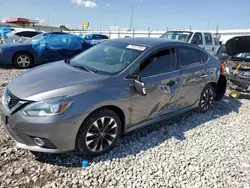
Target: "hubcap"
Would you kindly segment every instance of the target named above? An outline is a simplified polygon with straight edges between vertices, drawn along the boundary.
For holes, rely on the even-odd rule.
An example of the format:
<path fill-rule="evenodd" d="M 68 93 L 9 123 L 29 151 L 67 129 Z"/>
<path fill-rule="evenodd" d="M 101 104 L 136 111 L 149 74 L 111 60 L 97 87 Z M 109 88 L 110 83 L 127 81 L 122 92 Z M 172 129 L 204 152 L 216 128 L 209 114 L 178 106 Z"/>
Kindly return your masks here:
<path fill-rule="evenodd" d="M 85 142 L 88 149 L 94 152 L 99 152 L 106 149 L 107 148 L 113 143 L 117 135 L 118 130 L 117 123 L 112 117 L 102 117 L 94 122 L 89 128 L 86 135 Z"/>
<path fill-rule="evenodd" d="M 18 57 L 17 60 L 18 65 L 22 67 L 28 67 L 30 64 L 30 58 L 29 57 L 25 55 L 22 55 Z"/>
<path fill-rule="evenodd" d="M 208 89 L 204 92 L 204 93 L 202 97 L 201 104 L 201 108 L 204 108 L 202 109 L 207 110 L 211 105 L 213 101 L 214 95 L 214 91 L 210 88 Z"/>

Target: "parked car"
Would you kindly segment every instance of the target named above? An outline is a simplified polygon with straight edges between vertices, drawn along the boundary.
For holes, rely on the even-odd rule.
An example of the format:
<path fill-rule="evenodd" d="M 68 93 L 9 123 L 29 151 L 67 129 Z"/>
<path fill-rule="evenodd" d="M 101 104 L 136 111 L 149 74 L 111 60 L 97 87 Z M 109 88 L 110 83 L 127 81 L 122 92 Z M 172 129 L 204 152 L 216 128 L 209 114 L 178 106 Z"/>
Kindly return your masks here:
<path fill-rule="evenodd" d="M 109 39 L 106 35 L 100 34 L 87 34 L 83 36 L 84 39 L 90 42 L 95 45 L 105 41 Z"/>
<path fill-rule="evenodd" d="M 214 100 L 219 100 L 224 96 L 226 85 L 224 76 L 220 74 L 220 67 L 217 59 L 196 45 L 184 42 L 172 41 L 156 38 L 121 38 L 106 41 L 87 50 L 68 61 L 60 61 L 34 68 L 20 75 L 14 79 L 5 87 L 2 106 L 2 114 L 6 129 L 19 148 L 40 152 L 59 153 L 78 149 L 81 153 L 91 156 L 97 156 L 109 151 L 123 134 L 190 110 L 195 109 L 200 112 L 206 112 L 211 106 Z"/>
<path fill-rule="evenodd" d="M 213 34 L 207 31 L 167 31 L 167 32 L 163 34 L 163 35 L 159 37 L 162 38 L 173 40 L 178 40 L 187 42 L 195 44 L 199 46 L 203 49 L 210 53 L 211 55 L 215 55 L 220 45 L 219 46 L 218 42 L 213 35 Z"/>
<path fill-rule="evenodd" d="M 91 41 L 92 40 L 98 40 L 109 39 L 106 35 L 100 34 L 86 34 L 85 36 L 84 34 L 84 39 L 87 40 Z"/>
<path fill-rule="evenodd" d="M 229 82 L 230 96 L 234 98 L 238 98 L 242 92 L 245 93 L 250 93 L 250 36 L 237 36 L 239 37 L 234 37 L 226 42 L 224 51 L 221 55 L 223 58 L 224 73 L 227 78 Z"/>
<path fill-rule="evenodd" d="M 35 36 L 28 40 L 22 41 L 22 43 L 6 44 L 0 46 L 0 65 L 12 64 L 19 68 L 28 68 L 34 65 L 42 64 L 55 61 L 69 59 L 87 49 L 93 46 L 93 45 L 78 36 L 60 32 L 51 32 L 49 33 L 43 33 Z"/>
<path fill-rule="evenodd" d="M 12 36 L 5 39 L 4 40 L 2 45 L 6 44 L 15 43 L 22 43 L 39 34 L 43 33 L 44 32 L 32 31 L 20 31 L 22 32 L 18 32 L 16 33 Z"/>

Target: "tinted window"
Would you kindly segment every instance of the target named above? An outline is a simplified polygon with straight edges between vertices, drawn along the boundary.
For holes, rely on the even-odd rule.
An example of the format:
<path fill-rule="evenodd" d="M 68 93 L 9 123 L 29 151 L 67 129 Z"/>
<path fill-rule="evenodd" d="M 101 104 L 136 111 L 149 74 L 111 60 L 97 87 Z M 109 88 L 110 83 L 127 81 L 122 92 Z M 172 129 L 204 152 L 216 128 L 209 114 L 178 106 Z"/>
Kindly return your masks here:
<path fill-rule="evenodd" d="M 206 45 L 212 45 L 212 37 L 210 33 L 204 33 L 204 34 Z"/>
<path fill-rule="evenodd" d="M 201 58 L 204 64 L 205 62 L 206 64 L 207 59 L 208 61 L 209 56 L 203 52 L 201 51 L 199 51 L 201 56 Z"/>
<path fill-rule="evenodd" d="M 109 39 L 107 36 L 103 35 L 102 38 L 105 39 Z"/>
<path fill-rule="evenodd" d="M 202 45 L 203 43 L 202 38 L 202 34 L 200 33 L 195 33 L 193 38 L 192 41 L 193 42 L 194 42 L 198 45 Z"/>
<path fill-rule="evenodd" d="M 178 54 L 180 66 L 182 68 L 196 65 L 201 64 L 203 62 L 201 58 L 201 56 L 198 50 L 193 49 L 189 48 L 179 48 L 178 52 L 180 53 Z"/>
<path fill-rule="evenodd" d="M 102 39 L 100 35 L 93 35 L 93 39 Z"/>
<path fill-rule="evenodd" d="M 17 36 L 30 37 L 30 38 L 37 35 L 39 33 L 35 32 L 29 31 L 23 31 L 25 32 L 20 32 L 16 33 Z"/>
<path fill-rule="evenodd" d="M 89 40 L 87 39 L 92 39 L 92 35 L 89 35 L 85 36 L 85 40 L 86 39 Z"/>
<path fill-rule="evenodd" d="M 140 71 L 139 75 L 143 76 L 141 77 L 146 77 L 164 73 L 170 72 L 176 69 L 176 62 L 175 49 L 167 49 L 161 51 L 147 59 L 146 61 L 142 63 L 140 67 Z"/>

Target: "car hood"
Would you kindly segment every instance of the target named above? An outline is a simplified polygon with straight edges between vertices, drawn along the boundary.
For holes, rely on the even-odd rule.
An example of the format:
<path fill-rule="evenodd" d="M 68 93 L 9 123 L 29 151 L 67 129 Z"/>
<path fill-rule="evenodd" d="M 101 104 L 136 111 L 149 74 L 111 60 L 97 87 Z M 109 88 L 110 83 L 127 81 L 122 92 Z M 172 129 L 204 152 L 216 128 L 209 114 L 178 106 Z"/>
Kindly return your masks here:
<path fill-rule="evenodd" d="M 80 69 L 71 66 L 61 61 L 58 62 L 52 63 L 40 66 L 27 71 L 14 78 L 8 85 L 7 87 L 13 94 L 19 98 L 26 100 L 30 100 L 35 101 L 47 99 L 56 97 L 74 95 L 99 88 L 105 85 L 106 81 L 110 76 L 96 74 Z"/>
<path fill-rule="evenodd" d="M 250 52 L 250 36 L 239 36 L 237 37 L 233 37 L 233 38 L 228 40 L 225 45 L 226 47 L 226 48 L 228 55 L 233 56 L 237 54 L 242 53 Z"/>

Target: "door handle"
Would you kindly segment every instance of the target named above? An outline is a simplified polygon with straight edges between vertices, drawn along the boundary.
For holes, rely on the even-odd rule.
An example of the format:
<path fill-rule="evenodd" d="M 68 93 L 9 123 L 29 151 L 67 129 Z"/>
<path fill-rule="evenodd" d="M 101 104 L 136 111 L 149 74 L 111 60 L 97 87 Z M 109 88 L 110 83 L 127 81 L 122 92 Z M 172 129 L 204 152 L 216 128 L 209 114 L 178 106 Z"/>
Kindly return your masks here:
<path fill-rule="evenodd" d="M 214 51 L 214 47 L 213 46 L 212 51 Z"/>
<path fill-rule="evenodd" d="M 167 84 L 167 86 L 171 87 L 175 85 L 176 83 L 176 81 L 172 80 L 170 80 Z"/>

